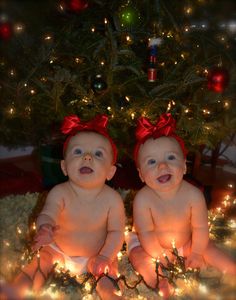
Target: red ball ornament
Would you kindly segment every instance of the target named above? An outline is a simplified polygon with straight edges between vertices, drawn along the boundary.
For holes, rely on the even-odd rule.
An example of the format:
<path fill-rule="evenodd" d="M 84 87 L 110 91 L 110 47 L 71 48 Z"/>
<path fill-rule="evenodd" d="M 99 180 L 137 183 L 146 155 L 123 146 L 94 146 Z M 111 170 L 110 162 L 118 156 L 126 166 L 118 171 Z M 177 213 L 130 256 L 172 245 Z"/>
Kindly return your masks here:
<path fill-rule="evenodd" d="M 12 28 L 10 24 L 11 23 L 5 22 L 4 23 L 0 23 L 0 39 L 4 40 L 8 40 L 12 35 Z"/>
<path fill-rule="evenodd" d="M 207 85 L 208 89 L 217 93 L 221 93 L 224 92 L 224 91 L 228 85 L 229 81 L 229 73 L 225 68 L 221 67 L 215 67 L 215 68 L 209 71 L 207 78 Z"/>
<path fill-rule="evenodd" d="M 65 1 L 67 9 L 76 13 L 78 13 L 87 8 L 88 6 L 88 1 L 86 0 L 68 0 L 70 1 Z"/>

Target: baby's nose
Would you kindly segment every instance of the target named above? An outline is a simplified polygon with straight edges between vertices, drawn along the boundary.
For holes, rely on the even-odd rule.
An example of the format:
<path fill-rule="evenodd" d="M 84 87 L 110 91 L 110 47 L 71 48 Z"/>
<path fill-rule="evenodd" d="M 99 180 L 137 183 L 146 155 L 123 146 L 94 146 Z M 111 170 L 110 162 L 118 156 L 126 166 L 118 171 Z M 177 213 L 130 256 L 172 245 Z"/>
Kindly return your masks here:
<path fill-rule="evenodd" d="M 92 160 L 92 156 L 91 153 L 85 153 L 83 157 L 83 159 L 87 161 L 91 161 Z"/>
<path fill-rule="evenodd" d="M 159 162 L 158 167 L 159 168 L 166 168 L 167 166 L 166 162 Z"/>

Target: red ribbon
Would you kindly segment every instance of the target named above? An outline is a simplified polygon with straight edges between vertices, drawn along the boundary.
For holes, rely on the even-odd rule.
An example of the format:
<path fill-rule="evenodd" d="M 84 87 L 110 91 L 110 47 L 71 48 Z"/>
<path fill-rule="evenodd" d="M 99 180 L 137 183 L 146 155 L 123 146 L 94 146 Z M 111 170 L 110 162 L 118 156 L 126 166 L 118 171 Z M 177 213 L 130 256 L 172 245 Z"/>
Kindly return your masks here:
<path fill-rule="evenodd" d="M 65 117 L 63 122 L 61 128 L 62 133 L 65 134 L 74 135 L 76 132 L 85 130 L 89 130 L 98 132 L 102 134 L 108 134 L 107 131 L 108 117 L 105 115 L 98 115 L 93 119 L 90 121 L 86 122 L 82 122 L 78 116 L 76 115 L 71 115 L 66 117 Z"/>
<path fill-rule="evenodd" d="M 175 120 L 170 113 L 166 113 L 168 114 L 162 114 L 157 120 L 156 124 L 154 125 L 146 118 L 145 117 L 141 117 L 138 121 L 136 132 L 136 138 L 139 142 L 146 139 L 150 137 L 156 138 L 162 136 L 169 136 L 175 132 L 176 128 L 176 122 Z"/>

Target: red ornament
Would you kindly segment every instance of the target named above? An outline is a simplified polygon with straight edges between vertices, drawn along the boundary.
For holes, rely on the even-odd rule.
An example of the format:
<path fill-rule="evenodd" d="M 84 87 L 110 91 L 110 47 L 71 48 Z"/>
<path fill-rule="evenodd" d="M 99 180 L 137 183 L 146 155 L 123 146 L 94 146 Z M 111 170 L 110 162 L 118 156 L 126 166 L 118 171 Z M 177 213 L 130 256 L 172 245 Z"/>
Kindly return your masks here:
<path fill-rule="evenodd" d="M 10 24 L 11 23 L 5 22 L 4 23 L 0 23 L 0 39 L 4 40 L 8 40 L 12 35 L 12 28 Z"/>
<path fill-rule="evenodd" d="M 65 1 L 65 4 L 68 10 L 78 13 L 87 8 L 88 6 L 88 0 L 68 0 L 70 1 Z"/>
<path fill-rule="evenodd" d="M 207 78 L 207 85 L 208 89 L 217 93 L 220 93 L 224 92 L 224 91 L 228 85 L 229 81 L 229 74 L 227 70 L 225 68 L 221 67 L 215 67 L 215 68 L 209 71 Z"/>

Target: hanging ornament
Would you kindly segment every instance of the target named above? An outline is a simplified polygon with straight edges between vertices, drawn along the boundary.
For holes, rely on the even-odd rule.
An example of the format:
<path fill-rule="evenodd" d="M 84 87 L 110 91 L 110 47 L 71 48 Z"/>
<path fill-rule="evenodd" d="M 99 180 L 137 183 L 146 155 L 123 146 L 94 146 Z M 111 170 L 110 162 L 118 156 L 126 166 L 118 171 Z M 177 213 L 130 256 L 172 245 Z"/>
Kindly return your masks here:
<path fill-rule="evenodd" d="M 224 91 L 228 85 L 229 81 L 229 73 L 226 68 L 220 67 L 216 67 L 214 68 L 208 72 L 207 81 L 207 85 L 208 89 L 217 93 L 221 93 L 224 92 Z"/>
<path fill-rule="evenodd" d="M 77 13 L 79 13 L 84 10 L 88 7 L 88 0 L 65 0 L 63 1 L 62 2 L 62 7 L 69 11 Z"/>
<path fill-rule="evenodd" d="M 122 6 L 119 12 L 119 15 L 121 26 L 126 27 L 134 26 L 138 25 L 141 19 L 141 18 L 140 14 L 138 10 L 132 3 L 129 2 Z"/>
<path fill-rule="evenodd" d="M 159 38 L 153 37 L 155 38 L 151 38 L 150 37 L 148 46 L 149 48 L 149 54 L 148 71 L 148 81 L 151 82 L 155 82 L 157 78 L 157 70 L 156 66 L 157 62 L 157 46 L 161 44 L 161 39 Z"/>
<path fill-rule="evenodd" d="M 103 75 L 99 74 L 95 76 L 94 80 L 93 80 L 91 85 L 92 89 L 96 94 L 100 94 L 106 90 L 107 88 L 107 84 L 102 77 L 102 76 Z"/>
<path fill-rule="evenodd" d="M 12 34 L 12 27 L 10 23 L 8 22 L 0 22 L 0 39 L 3 40 L 7 40 L 11 38 Z"/>

